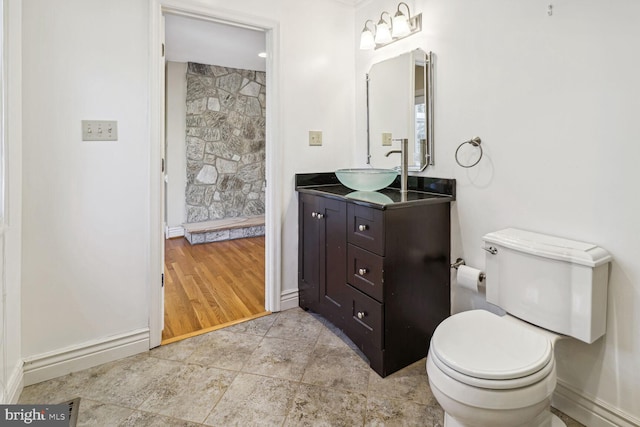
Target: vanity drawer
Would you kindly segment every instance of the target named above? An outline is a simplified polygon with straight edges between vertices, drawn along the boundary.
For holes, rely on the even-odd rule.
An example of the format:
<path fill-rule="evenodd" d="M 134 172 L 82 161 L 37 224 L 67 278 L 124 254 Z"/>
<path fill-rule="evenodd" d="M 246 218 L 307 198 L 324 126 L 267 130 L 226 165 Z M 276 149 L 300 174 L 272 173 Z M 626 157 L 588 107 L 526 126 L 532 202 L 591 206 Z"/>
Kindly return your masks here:
<path fill-rule="evenodd" d="M 384 222 L 383 211 L 354 204 L 348 204 L 348 242 L 356 245 L 375 253 L 379 255 L 384 255 Z"/>
<path fill-rule="evenodd" d="M 373 347 L 379 349 L 384 349 L 383 331 L 384 327 L 383 310 L 383 305 L 377 301 L 349 285 L 346 285 L 350 312 L 346 319 L 345 332 L 360 349 Z"/>
<path fill-rule="evenodd" d="M 383 301 L 383 272 L 384 274 L 383 265 L 384 258 L 352 244 L 348 244 L 347 253 L 347 282 L 351 285 L 373 298 L 381 302 Z"/>

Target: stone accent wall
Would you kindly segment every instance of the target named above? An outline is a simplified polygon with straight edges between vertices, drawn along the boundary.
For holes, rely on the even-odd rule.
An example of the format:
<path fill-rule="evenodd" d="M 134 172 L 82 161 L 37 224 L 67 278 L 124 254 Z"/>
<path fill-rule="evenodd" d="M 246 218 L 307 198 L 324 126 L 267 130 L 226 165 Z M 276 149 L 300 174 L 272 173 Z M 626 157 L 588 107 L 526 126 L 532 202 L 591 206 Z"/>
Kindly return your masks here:
<path fill-rule="evenodd" d="M 266 81 L 264 72 L 245 70 L 193 63 L 187 63 L 187 103 L 186 130 L 187 176 L 186 199 L 188 223 L 243 216 L 264 215 L 265 205 L 265 133 Z"/>

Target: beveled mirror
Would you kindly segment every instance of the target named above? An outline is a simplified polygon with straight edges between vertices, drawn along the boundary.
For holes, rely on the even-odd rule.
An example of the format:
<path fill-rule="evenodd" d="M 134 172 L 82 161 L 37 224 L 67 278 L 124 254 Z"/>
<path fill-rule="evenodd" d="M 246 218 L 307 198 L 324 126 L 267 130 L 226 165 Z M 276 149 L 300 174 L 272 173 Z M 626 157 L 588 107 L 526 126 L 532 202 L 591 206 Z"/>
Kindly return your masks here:
<path fill-rule="evenodd" d="M 393 168 L 400 164 L 399 156 L 385 156 L 389 151 L 399 149 L 400 143 L 393 140 L 407 138 L 409 151 L 409 171 L 422 171 L 429 165 L 434 165 L 433 147 L 433 56 L 431 52 L 427 53 L 420 49 L 416 49 L 398 56 L 373 64 L 367 76 L 367 163 L 377 168 Z"/>

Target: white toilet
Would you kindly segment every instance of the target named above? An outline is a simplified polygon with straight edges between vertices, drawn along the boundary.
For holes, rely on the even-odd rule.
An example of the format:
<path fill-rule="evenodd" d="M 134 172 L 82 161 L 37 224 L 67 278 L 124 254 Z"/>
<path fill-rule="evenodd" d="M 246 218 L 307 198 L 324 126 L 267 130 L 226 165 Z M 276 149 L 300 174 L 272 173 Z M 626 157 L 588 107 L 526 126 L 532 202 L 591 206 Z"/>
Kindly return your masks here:
<path fill-rule="evenodd" d="M 556 385 L 554 343 L 563 336 L 570 336 L 591 344 L 605 333 L 608 278 L 610 256 L 607 251 L 594 245 L 515 229 L 506 229 L 483 236 L 486 253 L 486 287 L 487 301 L 500 307 L 508 313 L 503 317 L 484 310 L 472 310 L 456 314 L 444 320 L 436 329 L 432 337 L 426 365 L 431 390 L 445 412 L 445 427 L 471 426 L 512 427 L 564 426 L 564 422 L 550 413 L 550 399 Z"/>

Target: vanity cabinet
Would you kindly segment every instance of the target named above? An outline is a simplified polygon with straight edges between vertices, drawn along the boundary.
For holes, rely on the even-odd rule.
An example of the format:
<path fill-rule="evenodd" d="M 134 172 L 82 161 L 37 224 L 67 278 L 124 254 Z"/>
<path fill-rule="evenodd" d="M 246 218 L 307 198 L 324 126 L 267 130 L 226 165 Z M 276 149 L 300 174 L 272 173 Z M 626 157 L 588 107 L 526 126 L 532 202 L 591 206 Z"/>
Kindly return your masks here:
<path fill-rule="evenodd" d="M 303 192 L 299 194 L 299 293 L 300 307 L 319 313 L 345 332 L 369 359 L 370 365 L 378 374 L 384 377 L 426 356 L 431 336 L 436 327 L 450 312 L 450 202 L 398 203 L 394 205 L 380 205 L 360 202 L 317 191 L 312 194 Z"/>

